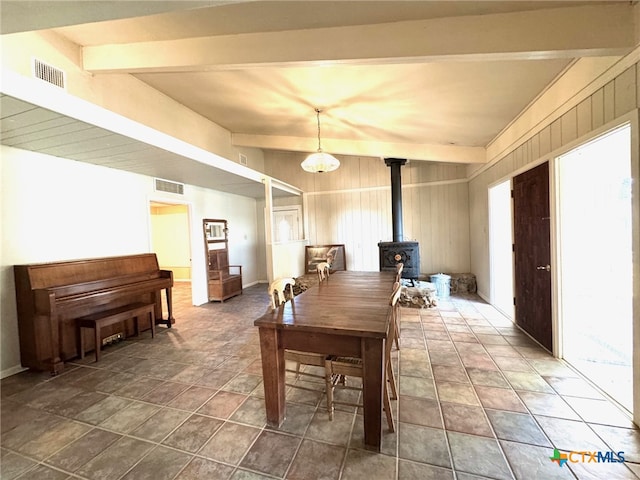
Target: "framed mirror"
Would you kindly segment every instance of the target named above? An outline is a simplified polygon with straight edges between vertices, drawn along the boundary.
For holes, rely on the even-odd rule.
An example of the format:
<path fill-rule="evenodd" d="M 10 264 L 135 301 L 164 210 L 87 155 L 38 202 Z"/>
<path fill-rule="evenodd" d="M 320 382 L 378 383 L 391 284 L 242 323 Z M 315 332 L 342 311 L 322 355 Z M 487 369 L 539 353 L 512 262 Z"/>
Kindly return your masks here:
<path fill-rule="evenodd" d="M 226 226 L 226 222 L 222 221 L 205 221 L 204 228 L 205 233 L 205 237 L 207 241 L 224 241 L 226 237 L 225 232 Z"/>
<path fill-rule="evenodd" d="M 226 220 L 218 219 L 203 219 L 203 231 L 206 250 L 208 251 L 212 250 L 225 249 L 227 244 L 227 239 L 228 229 Z"/>

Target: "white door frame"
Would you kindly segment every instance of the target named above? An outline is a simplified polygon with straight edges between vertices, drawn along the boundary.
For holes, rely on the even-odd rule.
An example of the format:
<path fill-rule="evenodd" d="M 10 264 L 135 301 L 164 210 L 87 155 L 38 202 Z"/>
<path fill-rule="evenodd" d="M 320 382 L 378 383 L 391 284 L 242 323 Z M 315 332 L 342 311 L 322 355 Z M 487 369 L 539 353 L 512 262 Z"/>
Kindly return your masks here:
<path fill-rule="evenodd" d="M 510 303 L 510 308 L 505 309 L 503 305 L 496 305 L 497 295 L 497 285 L 507 280 L 497 275 L 497 259 L 498 255 L 509 255 L 511 264 L 511 274 L 508 280 L 510 284 L 509 289 L 511 293 L 510 296 L 513 299 L 514 291 L 514 286 L 513 251 L 511 246 L 513 245 L 513 212 L 511 195 L 512 185 L 512 180 L 510 178 L 493 184 L 488 187 L 489 237 L 490 287 L 490 300 L 492 305 L 511 320 L 515 320 L 514 315 L 513 300 Z M 510 238 L 508 252 L 501 251 L 497 253 L 497 247 L 494 232 L 495 208 L 492 208 L 491 193 L 492 189 L 500 186 L 508 188 L 509 193 L 508 198 L 510 215 L 508 216 L 509 226 L 509 234 Z"/>

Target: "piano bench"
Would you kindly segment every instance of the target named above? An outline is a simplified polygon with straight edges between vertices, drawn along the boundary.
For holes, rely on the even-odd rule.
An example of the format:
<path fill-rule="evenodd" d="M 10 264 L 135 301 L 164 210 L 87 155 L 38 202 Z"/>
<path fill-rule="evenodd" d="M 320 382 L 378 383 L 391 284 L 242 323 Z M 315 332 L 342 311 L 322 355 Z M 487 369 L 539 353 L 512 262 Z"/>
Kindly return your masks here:
<path fill-rule="evenodd" d="M 150 319 L 152 339 L 155 335 L 155 304 L 138 302 L 104 311 L 94 313 L 77 319 L 77 324 L 79 329 L 80 343 L 80 358 L 84 358 L 85 351 L 84 344 L 84 339 L 82 333 L 82 328 L 90 328 L 94 330 L 95 336 L 95 350 L 96 362 L 99 361 L 101 346 L 101 329 L 114 324 L 124 322 L 130 318 L 134 318 L 135 331 L 136 337 L 139 333 L 139 325 L 138 318 L 144 315 L 148 315 Z"/>

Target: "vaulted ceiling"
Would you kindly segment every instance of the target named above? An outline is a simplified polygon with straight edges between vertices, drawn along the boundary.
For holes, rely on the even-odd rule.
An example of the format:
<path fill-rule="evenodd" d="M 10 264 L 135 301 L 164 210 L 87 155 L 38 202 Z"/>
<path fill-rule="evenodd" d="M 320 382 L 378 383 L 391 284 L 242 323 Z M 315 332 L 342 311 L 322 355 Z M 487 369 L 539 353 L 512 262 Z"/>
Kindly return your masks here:
<path fill-rule="evenodd" d="M 622 56 L 634 48 L 634 28 L 629 1 L 178 1 L 66 2 L 2 0 L 2 33 L 48 28 L 82 47 L 83 69 L 95 75 L 129 74 L 231 132 L 234 145 L 288 151 L 315 151 L 318 141 L 314 108 L 321 108 L 322 148 L 335 154 L 406 157 L 415 160 L 461 163 L 483 163 L 486 159 L 484 148 L 579 57 Z"/>

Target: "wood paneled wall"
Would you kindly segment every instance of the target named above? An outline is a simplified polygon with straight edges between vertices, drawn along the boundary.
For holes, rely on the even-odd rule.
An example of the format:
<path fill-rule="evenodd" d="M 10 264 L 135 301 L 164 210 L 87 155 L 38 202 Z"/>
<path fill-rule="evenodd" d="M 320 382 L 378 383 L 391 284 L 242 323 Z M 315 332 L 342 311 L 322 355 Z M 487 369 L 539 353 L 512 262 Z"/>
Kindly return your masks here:
<path fill-rule="evenodd" d="M 488 220 L 488 187 L 499 181 L 511 178 L 514 174 L 547 159 L 579 139 L 588 137 L 589 133 L 599 129 L 625 114 L 640 107 L 640 68 L 634 64 L 605 85 L 586 97 L 574 107 L 570 108 L 558 118 L 531 135 L 509 153 L 469 181 L 471 271 L 476 274 L 479 293 L 489 299 L 489 243 Z"/>
<path fill-rule="evenodd" d="M 302 189 L 305 193 L 305 213 L 308 228 L 305 234 L 310 244 L 345 243 L 348 269 L 353 270 L 378 270 L 378 242 L 392 240 L 390 171 L 381 158 L 340 156 L 341 166 L 337 171 L 323 174 L 308 174 L 299 167 L 305 155 L 287 152 L 265 152 L 265 173 Z M 469 202 L 465 166 L 412 161 L 402 168 L 404 239 L 420 241 L 421 261 L 421 273 L 426 275 L 439 272 L 460 273 L 470 271 L 469 242 Z"/>

